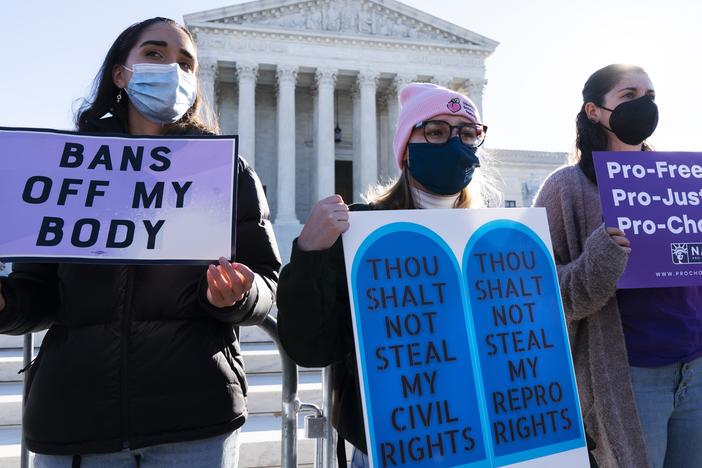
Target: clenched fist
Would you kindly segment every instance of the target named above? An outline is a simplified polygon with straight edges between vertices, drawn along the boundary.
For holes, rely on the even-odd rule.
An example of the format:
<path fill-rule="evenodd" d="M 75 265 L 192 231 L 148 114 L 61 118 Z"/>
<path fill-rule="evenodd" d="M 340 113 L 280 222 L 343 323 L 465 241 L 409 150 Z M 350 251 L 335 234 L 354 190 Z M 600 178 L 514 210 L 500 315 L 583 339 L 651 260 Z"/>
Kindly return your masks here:
<path fill-rule="evenodd" d="M 323 199 L 315 204 L 303 229 L 297 241 L 297 245 L 299 249 L 305 251 L 324 250 L 330 248 L 336 241 L 340 235 L 348 229 L 349 225 L 348 207 L 344 202 L 340 195 L 334 195 Z"/>

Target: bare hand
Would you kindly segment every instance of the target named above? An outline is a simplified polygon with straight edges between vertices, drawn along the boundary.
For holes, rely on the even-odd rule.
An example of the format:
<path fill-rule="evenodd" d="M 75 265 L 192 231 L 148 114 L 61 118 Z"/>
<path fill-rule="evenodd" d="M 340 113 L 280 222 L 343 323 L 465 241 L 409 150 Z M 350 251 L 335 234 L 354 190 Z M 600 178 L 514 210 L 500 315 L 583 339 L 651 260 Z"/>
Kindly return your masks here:
<path fill-rule="evenodd" d="M 340 195 L 334 195 L 321 200 L 315 204 L 303 229 L 297 241 L 298 249 L 305 251 L 324 250 L 329 248 L 335 243 L 339 236 L 349 228 L 349 222 L 348 207 L 344 202 Z"/>
<path fill-rule="evenodd" d="M 241 300 L 252 287 L 254 279 L 254 274 L 246 265 L 234 262 L 230 262 L 222 256 L 219 260 L 219 265 L 209 265 L 207 272 L 207 277 L 208 287 L 206 295 L 209 302 L 214 306 L 220 308 L 229 307 Z"/>
<path fill-rule="evenodd" d="M 631 253 L 630 242 L 625 236 L 624 232 L 617 228 L 611 227 L 607 227 L 606 231 L 610 236 L 613 241 L 619 246 L 623 248 L 627 253 Z"/>

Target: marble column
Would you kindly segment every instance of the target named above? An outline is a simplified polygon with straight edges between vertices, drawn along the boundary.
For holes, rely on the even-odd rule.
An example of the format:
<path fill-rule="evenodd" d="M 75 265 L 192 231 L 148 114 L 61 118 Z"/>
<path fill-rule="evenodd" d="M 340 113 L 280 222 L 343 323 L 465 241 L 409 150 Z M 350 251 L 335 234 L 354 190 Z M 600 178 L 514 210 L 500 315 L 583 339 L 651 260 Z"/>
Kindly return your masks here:
<path fill-rule="evenodd" d="M 376 97 L 378 74 L 373 72 L 365 71 L 359 73 L 358 79 L 360 112 L 360 171 L 359 186 L 354 188 L 354 191 L 358 193 L 366 193 L 370 186 L 377 184 L 378 180 L 377 128 Z"/>
<path fill-rule="evenodd" d="M 236 66 L 238 81 L 239 92 L 238 101 L 238 128 L 237 132 L 239 136 L 239 152 L 248 162 L 251 166 L 255 168 L 255 92 L 258 69 L 258 65 L 251 63 L 242 63 L 238 62 Z"/>
<path fill-rule="evenodd" d="M 391 159 L 388 151 L 390 147 L 389 138 L 389 124 L 387 98 L 387 91 L 382 93 L 378 93 L 378 97 L 376 103 L 378 119 L 377 125 L 378 155 L 378 177 L 380 182 L 384 184 L 388 181 L 389 177 Z"/>
<path fill-rule="evenodd" d="M 487 80 L 481 79 L 468 79 L 467 82 L 467 86 L 468 96 L 475 104 L 482 118 L 483 118 L 482 99 Z"/>
<path fill-rule="evenodd" d="M 295 160 L 295 89 L 297 77 L 297 67 L 279 65 L 276 72 L 277 82 L 277 155 L 278 159 L 277 172 L 278 177 L 277 184 L 277 210 L 275 224 L 299 224 L 295 212 L 295 185 L 296 181 Z"/>
<path fill-rule="evenodd" d="M 315 76 L 315 81 L 317 89 L 316 106 L 316 170 L 314 184 L 315 202 L 335 193 L 335 169 L 334 114 L 334 97 L 336 77 L 336 69 L 317 69 Z"/>
<path fill-rule="evenodd" d="M 351 87 L 349 92 L 352 102 L 352 149 L 353 153 L 352 170 L 352 181 L 353 200 L 345 200 L 347 203 L 360 201 L 361 173 L 362 162 L 361 159 L 361 119 L 360 90 L 356 82 Z"/>
<path fill-rule="evenodd" d="M 201 58 L 199 64 L 200 65 L 198 73 L 199 85 L 200 92 L 202 93 L 203 105 L 200 111 L 201 115 L 207 123 L 211 125 L 216 123 L 218 119 L 216 84 L 219 69 L 216 59 Z"/>

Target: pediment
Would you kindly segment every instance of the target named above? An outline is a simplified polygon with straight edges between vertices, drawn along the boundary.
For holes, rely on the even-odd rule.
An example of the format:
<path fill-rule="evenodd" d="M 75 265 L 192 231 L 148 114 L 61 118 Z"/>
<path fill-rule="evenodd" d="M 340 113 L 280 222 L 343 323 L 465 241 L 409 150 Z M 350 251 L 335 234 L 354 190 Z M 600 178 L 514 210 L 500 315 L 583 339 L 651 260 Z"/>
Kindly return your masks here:
<path fill-rule="evenodd" d="M 320 34 L 371 37 L 376 39 L 399 40 L 437 44 L 472 46 L 492 50 L 497 46 L 497 42 L 393 0 L 260 0 L 185 16 L 186 24 L 194 24 L 215 26 L 219 24 L 234 26 L 284 31 L 305 32 Z"/>

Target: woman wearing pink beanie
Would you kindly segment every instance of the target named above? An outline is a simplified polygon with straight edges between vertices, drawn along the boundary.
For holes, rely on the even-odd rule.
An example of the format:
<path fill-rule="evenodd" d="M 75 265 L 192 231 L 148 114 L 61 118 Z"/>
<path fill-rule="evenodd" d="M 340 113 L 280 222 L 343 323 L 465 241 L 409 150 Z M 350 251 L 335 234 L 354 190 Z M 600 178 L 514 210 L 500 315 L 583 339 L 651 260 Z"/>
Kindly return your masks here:
<path fill-rule="evenodd" d="M 401 90 L 399 98 L 401 107 L 394 139 L 394 154 L 402 175 L 388 187 L 370 188 L 367 204 L 346 205 L 339 195 L 333 195 L 318 202 L 313 208 L 300 236 L 294 241 L 290 263 L 282 270 L 278 286 L 278 327 L 281 341 L 287 353 L 300 366 L 311 367 L 335 366 L 334 399 L 332 421 L 339 435 L 339 466 L 346 466 L 343 439 L 355 446 L 352 467 L 368 466 L 366 445 L 343 251 L 340 235 L 349 227 L 348 211 L 429 208 L 462 208 L 488 205 L 495 189 L 480 172 L 481 160 L 478 156 L 478 149 L 484 141 L 487 126 L 481 123 L 478 110 L 470 99 L 460 93 L 429 83 L 411 83 Z"/>

